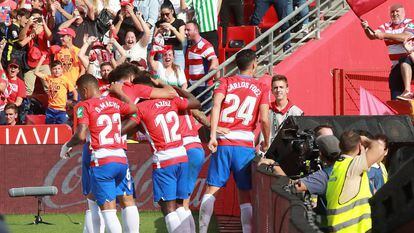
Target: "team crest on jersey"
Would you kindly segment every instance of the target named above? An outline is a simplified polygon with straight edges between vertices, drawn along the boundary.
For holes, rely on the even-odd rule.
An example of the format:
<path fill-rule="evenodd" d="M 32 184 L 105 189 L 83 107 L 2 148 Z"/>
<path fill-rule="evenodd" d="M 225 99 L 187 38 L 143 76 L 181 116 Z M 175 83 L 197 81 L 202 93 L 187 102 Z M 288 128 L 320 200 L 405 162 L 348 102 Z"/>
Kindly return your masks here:
<path fill-rule="evenodd" d="M 77 110 L 77 118 L 82 118 L 84 115 L 84 108 L 83 107 L 79 107 Z"/>

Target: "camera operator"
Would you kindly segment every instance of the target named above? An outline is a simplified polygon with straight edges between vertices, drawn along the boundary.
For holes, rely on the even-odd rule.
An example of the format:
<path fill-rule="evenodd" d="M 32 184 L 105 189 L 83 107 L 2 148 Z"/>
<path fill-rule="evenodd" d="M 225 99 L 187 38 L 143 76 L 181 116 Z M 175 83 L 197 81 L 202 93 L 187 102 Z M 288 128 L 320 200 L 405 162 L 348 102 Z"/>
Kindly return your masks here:
<path fill-rule="evenodd" d="M 369 167 L 380 159 L 383 155 L 384 149 L 384 145 L 377 140 L 371 140 L 364 136 L 360 136 L 356 131 L 350 130 L 343 133 L 340 139 L 340 148 L 342 152 L 341 158 L 334 164 L 327 186 L 326 194 L 327 204 L 327 217 L 328 225 L 332 231 L 363 232 L 370 230 L 372 225 L 371 218 L 371 210 L 368 201 L 372 196 L 369 185 L 369 181 L 367 173 Z"/>

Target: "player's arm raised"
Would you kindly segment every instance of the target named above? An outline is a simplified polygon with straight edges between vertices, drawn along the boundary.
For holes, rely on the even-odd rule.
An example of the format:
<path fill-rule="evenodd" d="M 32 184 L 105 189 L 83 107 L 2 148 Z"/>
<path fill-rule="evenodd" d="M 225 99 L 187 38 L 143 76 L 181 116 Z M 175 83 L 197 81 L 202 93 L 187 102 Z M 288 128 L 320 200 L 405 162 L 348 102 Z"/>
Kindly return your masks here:
<path fill-rule="evenodd" d="M 177 92 L 179 96 L 186 98 L 188 101 L 188 105 L 187 109 L 198 109 L 202 106 L 201 105 L 200 101 L 196 99 L 196 97 L 189 92 L 183 90 L 183 89 L 176 87 L 175 86 L 175 91 Z"/>
<path fill-rule="evenodd" d="M 159 87 L 152 88 L 154 89 L 151 91 L 150 98 L 153 99 L 161 98 L 172 99 L 176 97 L 177 96 L 177 92 L 176 91 L 173 87 L 162 82 L 158 80 L 153 80 L 154 84 Z"/>
<path fill-rule="evenodd" d="M 122 88 L 123 84 L 121 83 L 112 83 L 109 89 L 109 92 L 115 94 L 119 100 L 128 104 L 128 109 L 127 113 L 123 113 L 123 114 L 128 115 L 135 113 L 137 110 L 136 106 L 127 95 L 123 92 Z"/>

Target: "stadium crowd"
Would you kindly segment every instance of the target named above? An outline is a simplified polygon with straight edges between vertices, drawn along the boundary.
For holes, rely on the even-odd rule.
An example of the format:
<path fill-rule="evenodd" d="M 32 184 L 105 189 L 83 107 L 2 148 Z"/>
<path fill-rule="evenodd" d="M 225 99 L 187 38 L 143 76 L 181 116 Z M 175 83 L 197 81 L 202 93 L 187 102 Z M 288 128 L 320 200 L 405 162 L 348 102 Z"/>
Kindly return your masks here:
<path fill-rule="evenodd" d="M 206 190 L 200 206 L 200 232 L 206 232 L 213 212 L 216 193 L 225 185 L 232 171 L 238 188 L 243 232 L 252 232 L 251 182 L 250 165 L 255 155 L 253 132 L 257 122 L 261 122 L 261 150 L 265 151 L 287 117 L 291 115 L 303 115 L 303 111 L 288 99 L 289 88 L 287 77 L 276 74 L 272 79 L 271 90 L 264 84 L 253 78 L 257 65 L 255 51 L 242 49 L 235 58 L 240 74 L 228 78 L 214 77 L 190 93 L 185 90 L 219 65 L 217 24 L 219 11 L 225 28 L 228 24 L 228 12 L 233 11 L 236 16 L 236 25 L 240 25 L 241 1 L 192 0 L 188 1 L 127 0 L 25 1 L 1 0 L 0 31 L 1 74 L 0 83 L 0 123 L 10 125 L 25 123 L 27 114 L 45 113 L 45 124 L 68 124 L 74 127 L 74 136 L 62 146 L 61 159 L 69 159 L 71 147 L 86 142 L 83 153 L 83 190 L 90 208 L 86 213 L 85 232 L 102 232 L 103 227 L 109 232 L 139 232 L 139 214 L 134 200 L 133 183 L 129 171 L 122 134 L 136 132 L 139 124 L 146 131 L 153 146 L 153 169 L 154 201 L 160 204 L 169 232 L 196 232 L 188 200 L 204 160 L 204 151 L 194 125 L 200 123 L 210 128 L 209 148 L 216 156 L 211 157 Z M 348 224 L 349 216 L 358 216 L 362 219 L 353 225 L 358 233 L 371 227 L 367 201 L 386 181 L 386 172 L 381 162 L 387 152 L 387 138 L 383 135 L 370 136 L 362 132 L 347 131 L 338 139 L 334 137 L 331 126 L 320 126 L 315 132 L 321 155 L 326 163 L 325 169 L 296 183 L 297 190 L 321 195 L 325 206 L 326 224 L 336 230 Z M 414 32 L 414 24 L 405 17 L 402 5 L 394 5 L 391 9 L 391 21 L 376 31 L 370 30 L 367 22 L 361 23 L 370 39 L 386 39 L 394 69 L 399 69 L 399 86 L 392 98 L 412 99 L 410 88 L 412 60 L 406 57 L 406 49 L 413 57 L 414 45 L 409 39 Z M 270 5 L 274 5 L 280 17 L 284 17 L 303 1 L 258 1 L 250 24 L 257 25 Z M 210 122 L 199 109 L 200 103 L 213 96 Z M 198 100 L 194 96 L 203 92 L 216 81 L 219 81 L 215 90 Z M 116 214 L 116 197 L 122 209 L 123 227 Z M 361 211 L 349 209 L 350 203 L 362 206 Z M 348 187 L 346 192 L 338 194 L 340 185 Z M 275 101 L 270 103 L 270 92 L 274 95 Z M 336 214 L 336 210 L 345 212 L 347 216 Z M 121 118 L 126 121 L 121 128 Z M 288 42 L 284 50 L 291 48 Z M 279 167 L 277 173 L 284 174 Z M 265 159 L 264 163 L 274 164 Z M 338 181 L 330 181 L 335 176 Z"/>

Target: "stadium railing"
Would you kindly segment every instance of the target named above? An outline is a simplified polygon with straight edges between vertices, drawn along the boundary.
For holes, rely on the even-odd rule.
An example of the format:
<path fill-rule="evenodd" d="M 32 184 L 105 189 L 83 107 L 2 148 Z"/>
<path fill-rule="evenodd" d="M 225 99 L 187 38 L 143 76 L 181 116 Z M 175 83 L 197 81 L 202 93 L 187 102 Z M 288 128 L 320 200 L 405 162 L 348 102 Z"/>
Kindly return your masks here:
<path fill-rule="evenodd" d="M 244 49 L 249 49 L 257 47 L 256 53 L 258 56 L 258 65 L 257 76 L 266 73 L 273 75 L 273 66 L 280 62 L 288 56 L 295 50 L 307 41 L 311 39 L 319 39 L 321 31 L 333 21 L 348 11 L 348 6 L 345 0 L 310 0 L 296 9 L 288 16 L 281 20 L 268 30 L 259 36 L 254 40 L 245 46 Z M 217 70 L 213 70 L 207 74 L 201 79 L 192 85 L 188 90 L 192 91 L 214 76 L 218 73 L 220 77 L 230 76 L 236 74 L 237 70 L 235 63 L 236 53 L 220 64 Z M 295 31 L 296 28 L 303 23 L 306 18 L 309 19 L 308 30 L 305 34 L 305 28 Z M 214 84 L 195 97 L 199 98 L 212 91 L 214 87 Z M 283 24 L 291 21 L 293 22 L 287 30 L 279 32 Z M 279 42 L 284 35 L 290 31 L 292 31 L 290 39 L 282 42 Z M 310 7 L 309 13 L 303 17 L 299 17 L 300 12 L 307 7 Z M 291 41 L 292 47 L 283 52 L 283 46 Z M 211 97 L 202 102 L 202 106 L 208 105 L 212 99 Z M 211 109 L 208 109 L 204 112 L 208 113 Z"/>

